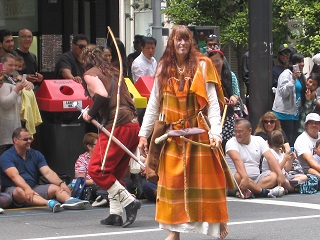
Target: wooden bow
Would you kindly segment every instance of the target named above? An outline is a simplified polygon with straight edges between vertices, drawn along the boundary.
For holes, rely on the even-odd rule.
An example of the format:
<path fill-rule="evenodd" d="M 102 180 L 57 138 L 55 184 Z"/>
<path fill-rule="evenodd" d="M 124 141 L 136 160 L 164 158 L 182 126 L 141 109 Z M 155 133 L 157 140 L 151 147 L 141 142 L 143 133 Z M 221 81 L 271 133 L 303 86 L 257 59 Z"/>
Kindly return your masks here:
<path fill-rule="evenodd" d="M 107 153 L 109 150 L 112 138 L 114 134 L 114 131 L 116 124 L 118 116 L 120 104 L 120 90 L 123 77 L 123 62 L 116 40 L 112 31 L 110 27 L 108 25 L 108 31 L 115 46 L 116 51 L 118 56 L 119 62 L 119 68 L 120 66 L 119 72 L 118 85 L 116 106 L 116 110 L 114 119 L 110 134 L 103 160 L 102 164 L 101 165 L 101 171 L 103 171 L 106 160 Z"/>

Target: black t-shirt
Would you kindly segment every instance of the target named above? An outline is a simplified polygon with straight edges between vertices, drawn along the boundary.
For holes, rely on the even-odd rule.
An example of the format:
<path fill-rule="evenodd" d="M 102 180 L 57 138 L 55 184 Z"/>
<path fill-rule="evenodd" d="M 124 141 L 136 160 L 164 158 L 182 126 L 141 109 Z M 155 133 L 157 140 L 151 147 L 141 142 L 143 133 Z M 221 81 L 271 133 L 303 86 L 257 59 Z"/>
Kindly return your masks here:
<path fill-rule="evenodd" d="M 85 71 L 85 70 L 82 64 L 79 62 L 71 51 L 69 51 L 65 53 L 61 55 L 61 56 L 55 67 L 55 77 L 58 79 L 63 79 L 63 77 L 61 73 L 62 69 L 70 69 L 73 76 L 78 76 L 82 77 Z"/>
<path fill-rule="evenodd" d="M 267 141 L 268 139 L 268 137 L 266 133 L 263 132 L 259 132 L 254 135 L 259 136 L 263 138 L 263 139 Z M 281 131 L 284 138 L 284 143 L 288 143 L 289 142 L 287 137 L 284 131 L 283 130 Z"/>
<path fill-rule="evenodd" d="M 34 73 L 38 72 L 38 67 L 37 62 L 36 55 L 30 52 L 26 53 L 23 52 L 18 49 L 16 49 L 16 53 L 21 56 L 22 56 L 24 60 L 25 68 L 20 71 L 19 70 L 19 74 L 36 74 Z"/>

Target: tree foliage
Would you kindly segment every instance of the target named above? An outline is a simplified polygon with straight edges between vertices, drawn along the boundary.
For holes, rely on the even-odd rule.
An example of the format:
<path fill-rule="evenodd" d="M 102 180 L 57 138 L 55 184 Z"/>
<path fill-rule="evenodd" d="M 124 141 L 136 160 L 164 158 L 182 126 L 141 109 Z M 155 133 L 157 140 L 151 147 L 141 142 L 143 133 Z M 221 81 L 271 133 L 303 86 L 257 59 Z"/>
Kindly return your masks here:
<path fill-rule="evenodd" d="M 249 35 L 249 23 L 248 4 L 249 0 L 168 0 L 168 6 L 164 11 L 171 21 L 177 24 L 205 26 L 220 26 L 221 43 L 225 44 L 230 43 L 234 45 L 237 51 L 247 46 Z M 273 38 L 275 53 L 281 43 L 288 43 L 289 39 L 296 39 L 295 48 L 306 56 L 311 56 L 312 54 L 320 52 L 320 29 L 319 25 L 320 19 L 320 2 L 307 0 L 273 0 Z M 301 19 L 301 31 L 297 34 L 288 28 L 288 21 L 291 19 Z"/>

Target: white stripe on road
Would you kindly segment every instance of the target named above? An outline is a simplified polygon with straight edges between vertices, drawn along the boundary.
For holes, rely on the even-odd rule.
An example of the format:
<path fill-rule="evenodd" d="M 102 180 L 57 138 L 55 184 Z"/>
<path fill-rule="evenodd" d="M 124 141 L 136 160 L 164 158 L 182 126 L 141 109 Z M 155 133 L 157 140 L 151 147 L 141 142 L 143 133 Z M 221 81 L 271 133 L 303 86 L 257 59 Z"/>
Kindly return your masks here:
<path fill-rule="evenodd" d="M 233 225 L 249 224 L 256 223 L 274 222 L 280 221 L 297 220 L 303 219 L 316 218 L 320 218 L 320 215 L 311 215 L 309 216 L 302 216 L 296 217 L 278 218 L 272 219 L 254 220 L 246 221 L 236 222 L 232 222 L 228 223 L 228 226 Z"/>
<path fill-rule="evenodd" d="M 163 231 L 163 230 L 158 228 L 156 229 L 148 229 L 129 231 L 114 232 L 106 233 L 86 234 L 80 235 L 60 236 L 54 237 L 34 238 L 22 239 L 18 239 L 21 240 L 48 240 L 69 239 L 82 238 L 95 237 L 106 236 L 119 235 L 123 235 L 139 233 Z M 247 221 L 235 222 L 229 222 L 228 224 L 229 226 L 233 225 L 252 224 L 260 223 L 273 222 L 281 221 L 296 220 L 305 219 L 316 218 L 320 218 L 320 215 L 311 215 L 309 216 L 301 216 L 297 217 L 279 218 L 272 219 L 256 220 Z"/>
<path fill-rule="evenodd" d="M 293 207 L 304 208 L 311 209 L 320 210 L 320 206 L 319 204 L 307 203 L 299 202 L 281 201 L 277 201 L 269 199 L 247 199 L 229 198 L 228 196 L 228 201 L 232 202 L 233 201 L 245 202 L 250 203 L 265 204 L 282 206 Z"/>
<path fill-rule="evenodd" d="M 141 233 L 153 232 L 162 231 L 162 229 L 157 228 L 155 229 L 145 229 L 129 231 L 112 232 L 106 233 L 87 234 L 79 235 L 61 236 L 51 237 L 37 238 L 19 239 L 22 240 L 48 240 L 71 239 L 80 238 L 97 237 L 102 236 L 123 235 Z M 304 203 L 285 201 L 278 201 L 266 199 L 246 199 L 246 200 L 234 198 L 229 198 L 228 196 L 228 201 L 232 202 L 235 201 L 240 202 L 242 201 L 247 203 L 266 204 L 274 205 L 291 207 L 295 207 L 311 209 L 320 210 L 320 205 L 316 204 L 308 203 Z M 229 222 L 228 224 L 229 226 L 234 225 L 250 224 L 259 223 L 273 222 L 282 221 L 295 220 L 315 218 L 320 218 L 320 215 L 311 215 L 309 216 L 301 216 L 295 217 L 279 218 L 271 219 L 255 220 L 235 222 Z"/>
<path fill-rule="evenodd" d="M 111 232 L 107 233 L 86 234 L 80 235 L 61 236 L 53 237 L 36 238 L 18 239 L 21 240 L 46 240 L 63 239 L 68 239 L 81 238 L 94 237 L 101 236 L 118 235 L 122 235 L 138 233 L 154 232 L 159 231 L 164 231 L 161 229 L 157 228 L 155 229 L 145 229 L 130 231 Z"/>

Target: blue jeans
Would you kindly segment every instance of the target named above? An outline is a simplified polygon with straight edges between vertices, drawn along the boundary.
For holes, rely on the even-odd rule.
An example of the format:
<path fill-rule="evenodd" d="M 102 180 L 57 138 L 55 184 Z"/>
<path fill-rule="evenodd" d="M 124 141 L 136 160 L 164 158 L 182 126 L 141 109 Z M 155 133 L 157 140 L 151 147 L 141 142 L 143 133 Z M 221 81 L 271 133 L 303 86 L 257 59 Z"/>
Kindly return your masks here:
<path fill-rule="evenodd" d="M 143 185 L 143 191 L 144 195 L 148 201 L 149 200 L 151 202 L 156 202 L 156 194 L 157 184 L 156 184 L 152 182 L 145 182 Z"/>

